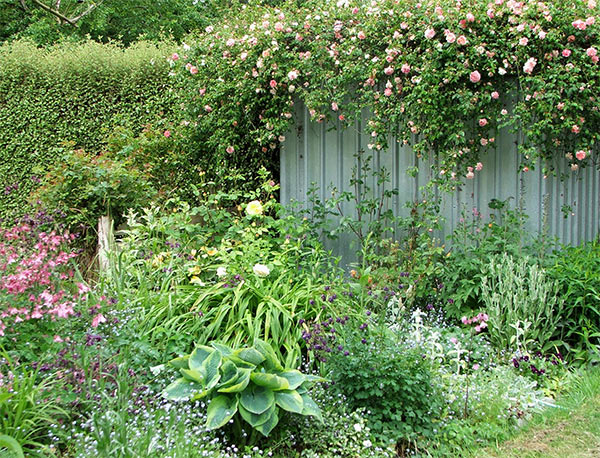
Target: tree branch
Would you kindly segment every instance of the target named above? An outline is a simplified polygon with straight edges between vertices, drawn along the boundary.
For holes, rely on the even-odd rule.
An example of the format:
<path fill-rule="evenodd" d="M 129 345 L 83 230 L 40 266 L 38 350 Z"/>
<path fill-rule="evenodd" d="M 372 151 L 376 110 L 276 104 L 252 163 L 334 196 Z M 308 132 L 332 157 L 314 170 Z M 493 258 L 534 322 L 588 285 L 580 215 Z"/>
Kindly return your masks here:
<path fill-rule="evenodd" d="M 54 15 L 61 20 L 73 26 L 76 26 L 76 23 L 58 11 L 55 10 L 50 7 L 39 0 L 33 0 L 36 4 L 46 11 Z"/>
<path fill-rule="evenodd" d="M 29 11 L 29 10 L 25 2 L 25 0 L 19 0 L 20 4 L 24 11 Z"/>
<path fill-rule="evenodd" d="M 52 14 L 61 20 L 77 28 L 77 22 L 84 17 L 88 15 L 95 9 L 103 3 L 103 0 L 96 3 L 92 3 L 86 10 L 77 16 L 70 18 L 61 13 L 58 9 L 60 6 L 60 0 L 55 1 L 58 8 L 54 9 L 39 0 L 33 0 L 36 4 L 46 11 Z M 25 0 L 20 0 L 23 5 Z"/>
<path fill-rule="evenodd" d="M 99 2 L 91 4 L 88 9 L 79 15 L 71 19 L 74 23 L 78 22 L 80 19 L 86 16 L 103 3 L 103 0 L 100 0 Z"/>

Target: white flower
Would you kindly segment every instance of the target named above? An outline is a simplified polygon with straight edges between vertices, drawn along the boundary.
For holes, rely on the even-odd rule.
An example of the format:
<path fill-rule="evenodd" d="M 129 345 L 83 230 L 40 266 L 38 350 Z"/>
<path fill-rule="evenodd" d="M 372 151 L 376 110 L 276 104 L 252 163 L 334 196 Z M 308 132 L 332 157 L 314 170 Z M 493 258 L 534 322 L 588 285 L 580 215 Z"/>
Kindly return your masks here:
<path fill-rule="evenodd" d="M 361 432 L 362 428 L 363 427 L 359 424 L 357 423 L 353 425 L 355 431 L 357 432 Z"/>
<path fill-rule="evenodd" d="M 222 267 L 218 267 L 216 273 L 218 277 L 223 277 L 227 275 L 227 271 L 226 268 L 221 266 Z"/>
<path fill-rule="evenodd" d="M 371 441 L 367 439 L 368 440 L 364 440 L 363 443 L 362 443 L 365 448 L 368 448 L 372 446 L 372 442 Z"/>
<path fill-rule="evenodd" d="M 264 265 L 260 264 L 256 263 L 253 268 L 253 272 L 259 277 L 267 277 L 270 273 L 270 271 L 268 267 Z"/>

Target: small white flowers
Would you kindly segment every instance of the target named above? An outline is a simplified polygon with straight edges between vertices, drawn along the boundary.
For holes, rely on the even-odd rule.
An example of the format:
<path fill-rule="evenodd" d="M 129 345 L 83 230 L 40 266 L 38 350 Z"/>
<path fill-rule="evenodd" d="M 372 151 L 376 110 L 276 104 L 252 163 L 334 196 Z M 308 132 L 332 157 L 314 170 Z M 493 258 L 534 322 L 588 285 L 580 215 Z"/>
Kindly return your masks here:
<path fill-rule="evenodd" d="M 253 266 L 253 272 L 259 277 L 267 277 L 270 273 L 270 269 L 265 265 L 259 264 L 258 263 Z"/>
<path fill-rule="evenodd" d="M 218 277 L 224 277 L 227 275 L 227 271 L 226 267 L 220 266 L 222 267 L 218 267 L 216 273 Z"/>
<path fill-rule="evenodd" d="M 372 442 L 369 440 L 367 439 L 362 442 L 362 443 L 365 448 L 368 448 L 372 446 Z"/>
<path fill-rule="evenodd" d="M 357 432 L 361 432 L 362 428 L 362 426 L 358 423 L 357 423 L 353 425 L 355 431 Z"/>

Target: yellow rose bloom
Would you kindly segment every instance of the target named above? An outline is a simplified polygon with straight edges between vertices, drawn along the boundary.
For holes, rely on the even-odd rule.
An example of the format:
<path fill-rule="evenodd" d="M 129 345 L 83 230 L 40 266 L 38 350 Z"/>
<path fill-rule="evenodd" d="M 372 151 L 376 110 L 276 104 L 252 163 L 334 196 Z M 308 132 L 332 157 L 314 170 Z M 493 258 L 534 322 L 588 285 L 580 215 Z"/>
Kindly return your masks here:
<path fill-rule="evenodd" d="M 249 202 L 246 207 L 246 214 L 250 216 L 255 216 L 262 215 L 263 213 L 263 209 L 262 205 L 258 200 L 254 200 L 254 201 Z"/>

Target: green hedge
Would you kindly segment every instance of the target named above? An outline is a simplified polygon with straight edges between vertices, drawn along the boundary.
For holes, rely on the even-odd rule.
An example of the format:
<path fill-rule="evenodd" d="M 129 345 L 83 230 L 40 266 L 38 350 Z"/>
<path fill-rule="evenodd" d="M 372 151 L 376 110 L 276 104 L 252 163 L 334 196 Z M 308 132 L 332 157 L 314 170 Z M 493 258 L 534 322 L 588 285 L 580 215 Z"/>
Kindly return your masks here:
<path fill-rule="evenodd" d="M 37 182 L 34 170 L 38 166 L 46 167 L 56 161 L 65 142 L 72 142 L 73 146 L 93 153 L 102 152 L 111 133 L 118 126 L 140 132 L 145 123 L 161 124 L 165 118 L 171 118 L 176 103 L 174 91 L 170 90 L 169 64 L 166 58 L 173 46 L 170 42 L 158 45 L 141 42 L 125 50 L 113 44 L 100 44 L 91 41 L 79 44 L 63 43 L 48 49 L 40 49 L 25 41 L 17 41 L 0 47 L 0 174 L 0 218 L 13 219 L 28 210 L 26 203 Z"/>

